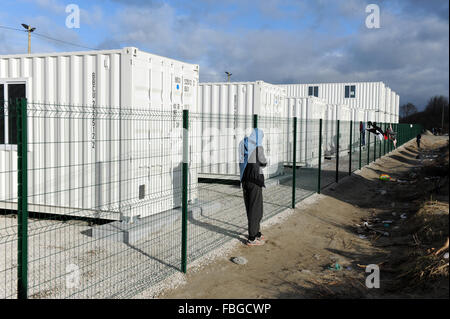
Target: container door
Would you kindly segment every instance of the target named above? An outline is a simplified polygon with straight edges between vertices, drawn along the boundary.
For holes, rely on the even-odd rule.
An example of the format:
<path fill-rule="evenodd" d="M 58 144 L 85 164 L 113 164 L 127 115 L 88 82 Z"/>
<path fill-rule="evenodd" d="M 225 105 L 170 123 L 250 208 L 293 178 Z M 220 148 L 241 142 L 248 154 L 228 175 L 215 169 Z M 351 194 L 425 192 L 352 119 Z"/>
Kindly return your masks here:
<path fill-rule="evenodd" d="M 0 83 L 0 201 L 17 201 L 17 116 L 16 105 L 14 101 L 18 98 L 26 98 L 26 83 L 9 83 Z"/>
<path fill-rule="evenodd" d="M 23 83 L 17 84 L 13 84 L 9 83 L 11 84 L 6 84 L 7 88 L 8 96 L 8 117 L 7 121 L 8 129 L 8 144 L 13 145 L 17 145 L 17 115 L 15 107 L 14 109 L 16 99 L 21 98 L 25 98 L 26 96 L 25 84 Z"/>

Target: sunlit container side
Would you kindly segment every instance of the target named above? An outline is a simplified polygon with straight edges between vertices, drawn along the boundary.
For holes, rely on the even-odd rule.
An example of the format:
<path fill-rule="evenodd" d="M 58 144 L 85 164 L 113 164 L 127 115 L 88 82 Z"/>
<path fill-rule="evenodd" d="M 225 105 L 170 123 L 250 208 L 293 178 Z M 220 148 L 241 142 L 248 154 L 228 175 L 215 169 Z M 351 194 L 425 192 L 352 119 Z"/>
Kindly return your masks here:
<path fill-rule="evenodd" d="M 385 113 L 380 111 L 376 111 L 375 114 L 375 121 L 378 123 L 384 123 L 385 119 Z"/>
<path fill-rule="evenodd" d="M 288 96 L 297 97 L 306 97 L 312 95 L 322 98 L 331 104 L 344 104 L 352 108 L 358 108 L 366 110 L 374 110 L 379 112 L 374 119 L 380 121 L 387 117 L 382 113 L 391 113 L 396 114 L 398 113 L 393 105 L 391 96 L 393 91 L 382 82 L 347 82 L 345 83 L 321 83 L 299 84 L 284 84 L 279 86 L 286 88 Z"/>
<path fill-rule="evenodd" d="M 293 160 L 293 138 L 292 129 L 293 131 L 292 117 L 296 116 L 298 120 L 297 131 L 297 146 L 296 161 L 299 165 L 308 166 L 316 165 L 318 161 L 318 142 L 319 138 L 318 123 L 319 119 L 324 119 L 326 115 L 326 104 L 324 100 L 314 97 L 308 97 L 304 98 L 287 98 L 287 116 L 289 120 L 288 130 L 286 134 L 286 141 L 290 141 L 286 145 L 287 148 L 285 162 L 291 164 Z"/>
<path fill-rule="evenodd" d="M 365 121 L 365 114 L 364 110 L 357 108 L 353 108 L 351 109 L 352 115 L 352 120 L 355 122 Z"/>
<path fill-rule="evenodd" d="M 395 123 L 399 123 L 399 113 L 400 101 L 400 97 L 397 93 L 396 95 L 395 110 L 394 115 L 395 113 Z"/>
<path fill-rule="evenodd" d="M 323 148 L 323 154 L 326 156 L 333 156 L 335 152 L 337 143 L 336 144 L 337 134 L 337 120 L 346 121 L 350 120 L 351 114 L 350 108 L 345 105 L 333 104 L 326 104 L 326 115 L 324 119 L 323 126 L 323 140 L 322 144 Z"/>
<path fill-rule="evenodd" d="M 396 123 L 396 93 L 393 91 L 391 91 L 390 100 L 391 110 L 391 114 L 395 115 L 393 117 L 394 121 L 392 122 Z"/>
<path fill-rule="evenodd" d="M 144 217 L 180 206 L 181 161 L 182 109 L 196 110 L 199 66 L 178 61 L 144 52 L 132 47 L 122 49 L 115 50 L 0 56 L 0 83 L 7 85 L 14 83 L 25 83 L 30 115 L 28 120 L 29 144 L 28 160 L 29 166 L 29 211 L 111 219 L 126 219 L 138 216 Z M 17 198 L 17 175 L 0 173 L 0 208 L 16 207 L 9 199 Z M 5 144 L 0 146 L 0 172 L 16 170 L 17 146 Z M 191 170 L 189 199 L 193 201 L 197 198 L 197 172 Z M 166 112 L 163 120 L 151 115 L 151 111 Z M 143 111 L 141 116 L 136 116 L 137 112 Z"/>
<path fill-rule="evenodd" d="M 282 84 L 281 86 L 287 89 L 288 96 L 297 97 L 306 97 L 310 95 L 314 95 L 325 100 L 329 103 L 334 104 L 344 104 L 352 108 L 377 109 L 384 110 L 385 108 L 383 99 L 385 84 L 382 82 L 347 82 L 343 83 L 319 83 L 297 84 Z M 352 90 L 353 85 L 355 90 Z"/>
<path fill-rule="evenodd" d="M 333 155 L 333 149 L 335 148 L 336 126 L 337 115 L 337 111 L 336 107 L 332 104 L 326 104 L 326 112 L 324 120 L 323 118 L 322 139 L 322 154 L 327 157 Z"/>
<path fill-rule="evenodd" d="M 386 113 L 390 114 L 392 113 L 391 100 L 391 89 L 388 87 L 387 86 L 385 92 L 385 97 Z"/>
<path fill-rule="evenodd" d="M 365 122 L 376 122 L 376 114 L 374 110 L 366 110 L 364 111 L 365 115 Z"/>
<path fill-rule="evenodd" d="M 264 170 L 265 177 L 272 177 L 283 173 L 283 154 L 285 142 L 283 127 L 280 127 L 280 121 L 286 113 L 286 97 L 285 90 L 277 86 L 260 81 L 254 82 L 233 82 L 199 83 L 199 111 L 204 115 L 202 123 L 201 158 L 200 172 L 206 174 L 239 175 L 239 143 L 252 132 L 252 115 L 257 114 L 260 118 L 258 125 L 264 132 L 263 144 L 268 161 L 268 165 Z"/>

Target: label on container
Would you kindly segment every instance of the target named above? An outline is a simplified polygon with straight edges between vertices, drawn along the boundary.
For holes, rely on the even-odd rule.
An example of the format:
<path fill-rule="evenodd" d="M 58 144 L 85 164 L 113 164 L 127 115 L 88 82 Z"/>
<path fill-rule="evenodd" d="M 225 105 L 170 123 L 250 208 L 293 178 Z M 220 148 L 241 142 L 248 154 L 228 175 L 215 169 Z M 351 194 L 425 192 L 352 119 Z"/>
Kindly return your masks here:
<path fill-rule="evenodd" d="M 172 128 L 180 128 L 181 126 L 181 113 L 180 115 L 181 109 L 182 109 L 180 104 L 173 104 L 172 109 Z"/>
<path fill-rule="evenodd" d="M 91 148 L 95 150 L 96 138 L 96 119 L 97 115 L 96 104 L 96 94 L 97 96 L 96 87 L 96 74 L 94 71 L 92 74 L 92 123 L 91 142 Z"/>

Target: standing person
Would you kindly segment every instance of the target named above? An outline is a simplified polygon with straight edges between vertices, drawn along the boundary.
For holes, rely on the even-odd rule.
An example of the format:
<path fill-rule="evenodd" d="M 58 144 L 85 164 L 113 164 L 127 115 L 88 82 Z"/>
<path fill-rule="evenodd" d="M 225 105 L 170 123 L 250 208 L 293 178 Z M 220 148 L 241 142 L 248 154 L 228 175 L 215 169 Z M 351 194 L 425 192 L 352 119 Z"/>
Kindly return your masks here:
<path fill-rule="evenodd" d="M 361 121 L 360 124 L 360 128 L 361 144 L 363 146 L 365 146 L 365 123 Z"/>
<path fill-rule="evenodd" d="M 396 134 L 393 129 L 391 124 L 387 130 L 386 131 L 387 136 L 388 134 L 389 141 L 390 139 L 393 143 L 394 149 L 396 148 L 396 144 L 397 142 L 396 138 Z"/>
<path fill-rule="evenodd" d="M 267 165 L 267 161 L 265 157 L 262 142 L 264 134 L 261 129 L 255 128 L 249 137 L 244 139 L 240 144 L 240 180 L 242 185 L 245 205 L 247 214 L 248 224 L 248 239 L 246 243 L 249 246 L 259 246 L 264 244 L 264 237 L 260 231 L 260 224 L 263 214 L 263 206 L 262 187 L 265 187 L 265 183 L 262 168 Z"/>
<path fill-rule="evenodd" d="M 417 147 L 420 149 L 421 134 L 419 133 L 416 138 Z"/>

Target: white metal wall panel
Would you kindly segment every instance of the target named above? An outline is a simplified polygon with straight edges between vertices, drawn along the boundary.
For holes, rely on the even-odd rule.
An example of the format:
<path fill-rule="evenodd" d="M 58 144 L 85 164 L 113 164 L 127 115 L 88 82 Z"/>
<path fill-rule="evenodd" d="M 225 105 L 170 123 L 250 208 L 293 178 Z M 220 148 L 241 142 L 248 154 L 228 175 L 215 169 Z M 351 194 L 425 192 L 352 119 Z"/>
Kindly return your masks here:
<path fill-rule="evenodd" d="M 352 108 L 352 118 L 354 122 L 358 122 L 366 120 L 365 119 L 365 114 L 364 110 L 356 108 Z"/>
<path fill-rule="evenodd" d="M 235 175 L 239 175 L 239 159 L 238 148 L 240 141 L 251 133 L 252 121 L 251 115 L 256 114 L 265 117 L 263 129 L 265 133 L 263 143 L 268 161 L 268 165 L 264 170 L 265 175 L 269 177 L 281 174 L 283 170 L 283 160 L 282 155 L 284 146 L 283 133 L 277 125 L 277 118 L 282 117 L 285 112 L 286 95 L 285 90 L 277 86 L 259 81 L 255 82 L 234 82 L 212 83 L 199 83 L 199 95 L 201 99 L 199 103 L 199 109 L 204 115 L 204 120 L 202 124 L 202 133 L 201 168 L 200 172 L 205 173 Z M 221 117 L 217 115 L 227 115 Z"/>
<path fill-rule="evenodd" d="M 344 104 L 351 108 L 358 108 L 366 110 L 372 110 L 389 113 L 396 113 L 393 107 L 392 99 L 391 95 L 393 91 L 382 82 L 350 82 L 346 83 L 336 83 L 284 84 L 279 86 L 286 88 L 288 96 L 293 97 L 308 97 L 308 86 L 319 86 L 319 97 L 331 104 Z M 355 85 L 356 93 L 355 98 L 345 98 L 345 85 Z M 381 119 L 383 115 L 376 116 Z"/>
<path fill-rule="evenodd" d="M 398 123 L 399 121 L 399 111 L 400 101 L 400 97 L 397 93 L 396 95 L 395 110 L 395 123 Z"/>
<path fill-rule="evenodd" d="M 30 205 L 45 205 L 45 213 L 62 213 L 61 207 L 73 210 L 79 209 L 81 215 L 98 216 L 91 212 L 112 212 L 111 218 L 118 219 L 121 215 L 130 217 L 138 215 L 142 217 L 173 208 L 179 202 L 173 197 L 174 185 L 180 181 L 181 163 L 172 160 L 172 155 L 182 151 L 171 147 L 181 136 L 181 113 L 183 109 L 196 111 L 198 86 L 198 66 L 143 52 L 135 48 L 117 50 L 7 56 L 0 56 L 0 81 L 26 81 L 26 93 L 31 109 L 42 108 L 41 116 L 29 119 L 30 165 L 29 185 L 37 196 L 30 197 Z M 172 122 L 152 120 L 133 121 L 124 119 L 121 128 L 117 117 L 111 120 L 105 112 L 118 113 L 120 109 L 168 111 L 177 116 Z M 16 177 L 1 174 L 0 203 L 17 196 Z M 16 165 L 17 153 L 15 148 L 0 148 L 0 171 L 6 171 Z M 197 172 L 193 169 L 190 176 L 191 185 L 190 200 L 197 199 Z M 138 200 L 139 185 L 145 185 L 146 195 L 144 199 Z M 200 147 L 198 143 L 192 143 L 191 156 Z M 166 194 L 158 194 L 157 189 L 162 190 Z M 120 139 L 133 142 L 119 143 Z M 144 159 L 136 160 L 140 153 Z M 80 117 L 81 111 L 88 115 Z M 92 139 L 92 144 L 84 142 Z M 160 143 L 150 143 L 159 139 Z M 139 205 L 146 209 L 136 209 Z M 162 195 L 167 199 L 161 202 Z M 95 126 L 91 123 L 95 117 Z"/>
<path fill-rule="evenodd" d="M 285 145 L 284 158 L 285 162 L 291 163 L 293 158 L 293 137 L 292 130 L 293 130 L 291 118 L 295 116 L 298 118 L 297 137 L 297 149 L 296 162 L 305 165 L 312 165 L 317 162 L 318 150 L 318 141 L 319 135 L 317 123 L 319 119 L 325 119 L 327 112 L 327 106 L 324 100 L 316 97 L 308 97 L 304 98 L 287 98 L 287 116 L 289 119 L 289 123 L 287 127 L 286 137 L 286 141 L 290 141 Z"/>

